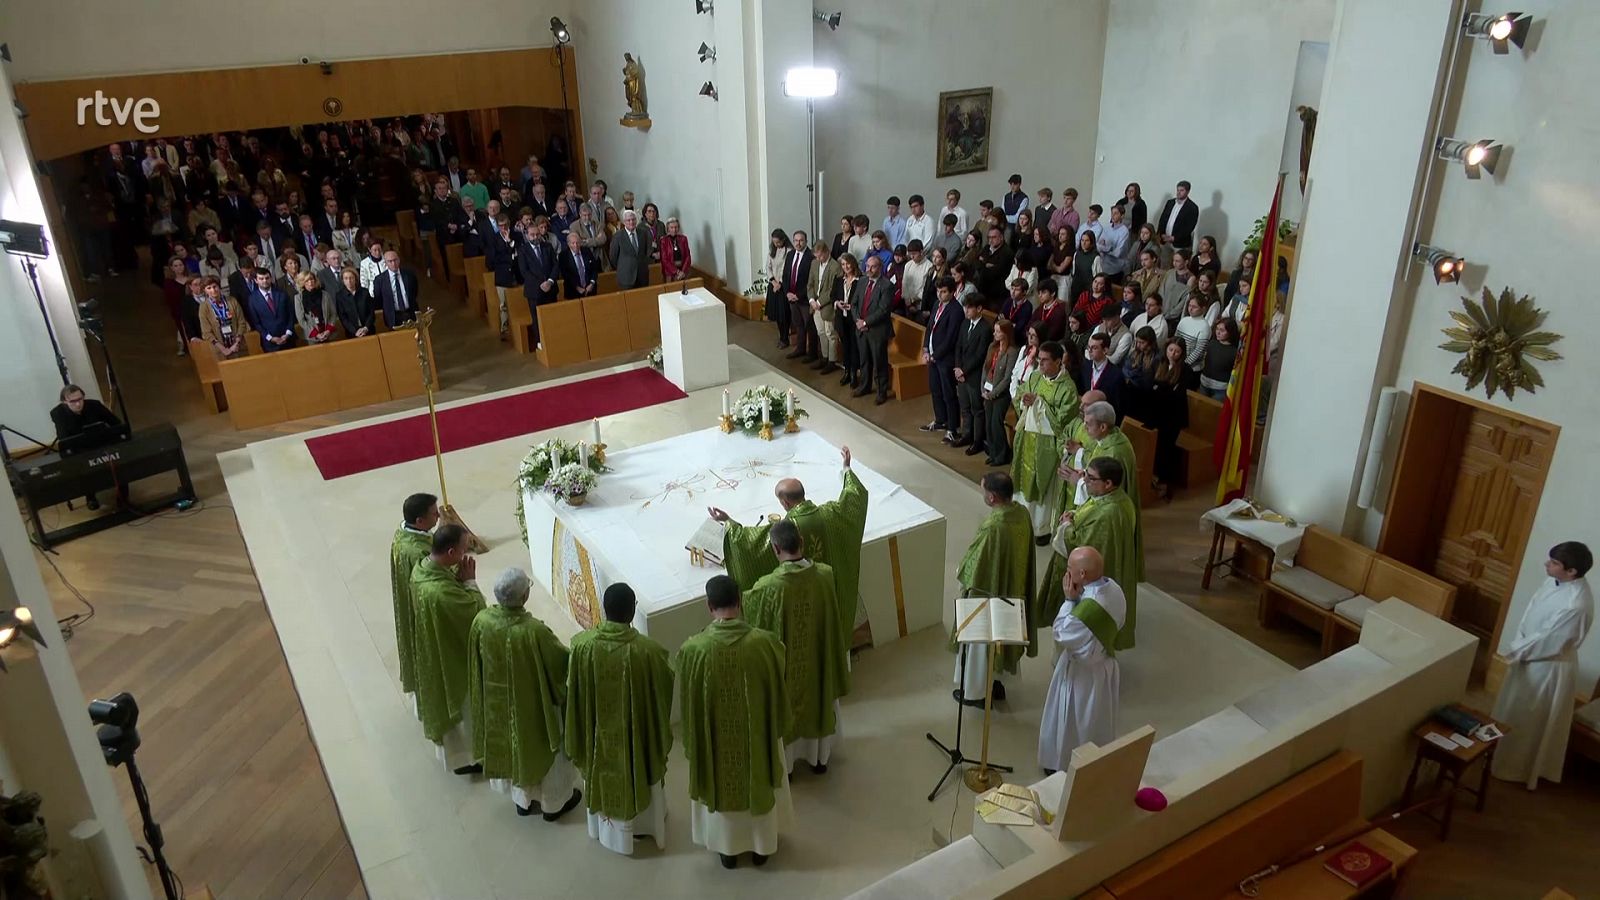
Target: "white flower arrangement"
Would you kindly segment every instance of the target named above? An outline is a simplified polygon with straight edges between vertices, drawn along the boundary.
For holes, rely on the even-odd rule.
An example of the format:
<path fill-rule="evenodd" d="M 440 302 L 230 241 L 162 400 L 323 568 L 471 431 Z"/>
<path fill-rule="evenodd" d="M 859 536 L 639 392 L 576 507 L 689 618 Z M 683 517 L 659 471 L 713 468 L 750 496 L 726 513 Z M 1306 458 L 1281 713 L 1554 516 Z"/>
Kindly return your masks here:
<path fill-rule="evenodd" d="M 570 501 L 578 497 L 585 496 L 595 488 L 598 480 L 594 471 L 574 462 L 565 464 L 548 477 L 544 485 L 544 490 L 557 498 Z"/>
<path fill-rule="evenodd" d="M 758 432 L 762 424 L 762 409 L 766 407 L 769 424 L 782 425 L 786 420 L 788 393 L 769 386 L 764 385 L 747 391 L 732 404 L 731 413 L 736 425 L 742 430 L 753 434 Z M 795 419 L 807 417 L 808 413 L 796 403 L 794 410 Z"/>
<path fill-rule="evenodd" d="M 549 480 L 553 468 L 558 473 L 565 467 L 577 468 L 582 455 L 576 443 L 560 439 L 550 439 L 532 447 L 520 464 L 516 482 L 518 488 L 515 509 L 524 545 L 529 543 L 521 494 L 543 490 Z M 587 464 L 591 479 L 590 489 L 597 483 L 597 474 L 605 471 L 605 467 L 591 449 Z M 555 456 L 556 465 L 552 468 L 552 452 Z"/>
<path fill-rule="evenodd" d="M 663 349 L 661 345 L 657 345 L 647 353 L 646 360 L 647 364 L 653 369 L 659 372 L 664 370 L 664 364 Z"/>
<path fill-rule="evenodd" d="M 744 296 L 755 298 L 765 298 L 769 290 L 771 282 L 771 277 L 769 272 L 764 268 L 757 272 L 750 286 L 745 289 Z"/>

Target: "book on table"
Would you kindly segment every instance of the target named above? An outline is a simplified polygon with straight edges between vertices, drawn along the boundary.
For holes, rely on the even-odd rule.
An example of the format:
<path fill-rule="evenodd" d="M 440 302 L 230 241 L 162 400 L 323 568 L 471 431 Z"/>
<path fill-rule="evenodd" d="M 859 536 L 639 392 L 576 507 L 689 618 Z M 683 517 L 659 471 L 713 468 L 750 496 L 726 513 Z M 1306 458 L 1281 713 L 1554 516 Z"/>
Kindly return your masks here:
<path fill-rule="evenodd" d="M 1360 889 L 1386 874 L 1394 864 L 1385 856 L 1360 841 L 1352 841 L 1336 851 L 1324 863 L 1325 869 L 1354 888 Z"/>
<path fill-rule="evenodd" d="M 691 536 L 685 545 L 692 558 L 697 556 L 702 557 L 708 562 L 719 566 L 724 565 L 724 536 L 727 526 L 708 517 Z"/>
<path fill-rule="evenodd" d="M 1026 645 L 1028 641 L 1025 629 L 1023 601 L 1015 598 L 966 597 L 956 599 L 957 641 L 961 643 L 992 643 L 1016 645 Z"/>

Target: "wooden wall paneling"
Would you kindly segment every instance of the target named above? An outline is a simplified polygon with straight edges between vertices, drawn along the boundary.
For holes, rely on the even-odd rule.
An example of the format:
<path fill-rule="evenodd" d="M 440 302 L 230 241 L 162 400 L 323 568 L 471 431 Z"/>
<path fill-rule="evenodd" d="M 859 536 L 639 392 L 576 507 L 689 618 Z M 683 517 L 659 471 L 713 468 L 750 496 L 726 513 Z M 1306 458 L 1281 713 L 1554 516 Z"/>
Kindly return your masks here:
<path fill-rule="evenodd" d="M 630 294 L 647 293 L 654 297 L 659 294 L 659 288 L 643 288 L 632 291 L 598 295 L 582 299 L 584 320 L 589 359 L 598 359 L 625 354 L 630 351 L 630 343 L 626 299 Z"/>
<path fill-rule="evenodd" d="M 331 413 L 339 409 L 336 369 L 332 366 L 332 358 L 328 352 L 333 345 L 306 346 L 278 353 L 277 384 L 282 395 L 287 419 L 292 420 Z"/>
<path fill-rule="evenodd" d="M 583 314 L 583 305 L 582 301 L 562 300 L 557 302 L 539 306 L 536 312 L 538 319 L 541 345 L 537 351 L 538 360 L 548 368 L 588 361 L 588 343 Z"/>
<path fill-rule="evenodd" d="M 247 356 L 232 360 L 223 361 L 218 364 L 228 399 L 230 421 L 235 429 L 243 430 L 286 421 L 288 417 L 282 394 L 277 385 L 280 363 L 275 357 L 290 350 L 276 353 Z"/>
<path fill-rule="evenodd" d="M 1457 458 L 1462 429 L 1465 424 L 1462 407 L 1449 397 L 1414 386 L 1384 512 L 1384 519 L 1377 547 L 1379 552 L 1412 566 L 1431 571 L 1432 558 L 1437 544 L 1439 519 L 1435 509 L 1454 477 L 1453 461 Z"/>
<path fill-rule="evenodd" d="M 387 373 L 379 337 L 374 335 L 365 337 L 333 342 L 322 348 L 322 353 L 328 359 L 339 409 L 351 409 L 391 400 Z"/>

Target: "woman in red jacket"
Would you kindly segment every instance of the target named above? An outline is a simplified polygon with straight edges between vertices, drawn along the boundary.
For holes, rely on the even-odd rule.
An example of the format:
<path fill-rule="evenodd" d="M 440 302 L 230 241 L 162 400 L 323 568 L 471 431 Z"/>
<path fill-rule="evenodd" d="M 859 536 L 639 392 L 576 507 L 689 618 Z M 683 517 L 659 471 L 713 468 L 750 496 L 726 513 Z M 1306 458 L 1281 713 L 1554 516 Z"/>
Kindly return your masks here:
<path fill-rule="evenodd" d="M 659 240 L 660 256 L 664 283 L 688 279 L 691 262 L 690 250 L 687 237 L 680 233 L 680 223 L 676 217 L 671 217 L 666 220 L 666 232 Z"/>

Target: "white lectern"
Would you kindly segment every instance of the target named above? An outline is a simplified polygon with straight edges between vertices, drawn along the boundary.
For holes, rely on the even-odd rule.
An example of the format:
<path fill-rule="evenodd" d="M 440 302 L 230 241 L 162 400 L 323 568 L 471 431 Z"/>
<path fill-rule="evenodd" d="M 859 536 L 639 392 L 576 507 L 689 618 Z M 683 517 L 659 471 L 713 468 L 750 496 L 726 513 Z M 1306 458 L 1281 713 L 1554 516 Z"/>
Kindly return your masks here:
<path fill-rule="evenodd" d="M 685 292 L 675 290 L 659 295 L 660 326 L 663 360 L 663 375 L 685 392 L 726 384 L 729 380 L 725 306 L 706 288 L 695 288 Z"/>

